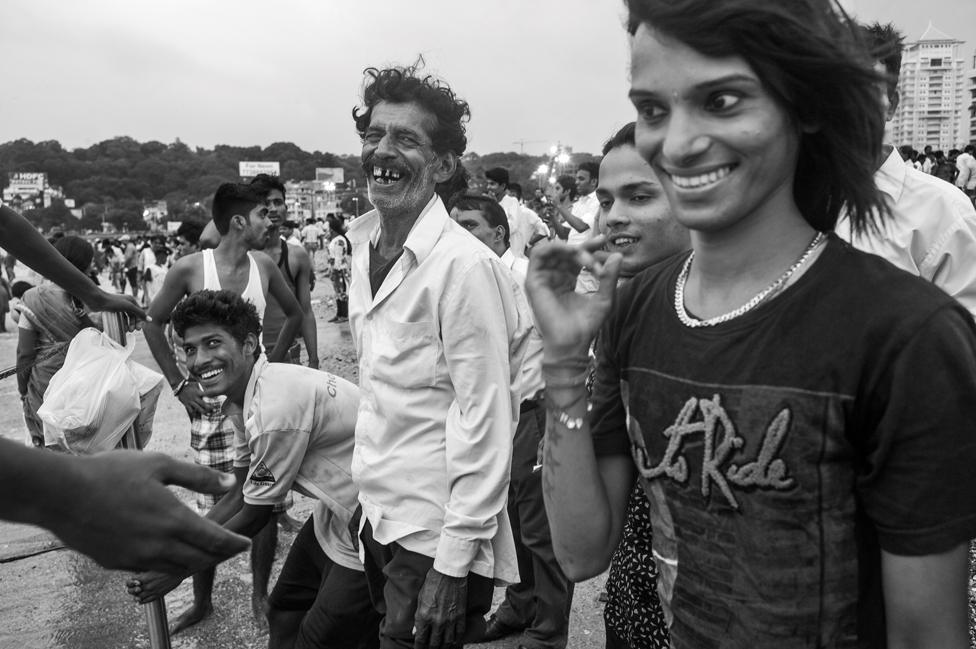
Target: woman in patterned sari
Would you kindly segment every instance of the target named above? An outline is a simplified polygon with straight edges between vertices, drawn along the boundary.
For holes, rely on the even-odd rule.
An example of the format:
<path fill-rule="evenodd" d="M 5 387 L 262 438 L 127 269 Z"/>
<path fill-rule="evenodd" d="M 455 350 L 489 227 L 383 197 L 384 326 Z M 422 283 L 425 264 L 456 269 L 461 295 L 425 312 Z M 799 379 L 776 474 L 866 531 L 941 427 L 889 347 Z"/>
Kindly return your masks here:
<path fill-rule="evenodd" d="M 19 337 L 17 350 L 18 386 L 30 441 L 35 446 L 45 446 L 43 425 L 37 414 L 50 379 L 63 365 L 69 344 L 76 334 L 86 327 L 97 326 L 92 320 L 81 302 L 53 283 L 46 282 L 27 291 L 22 297 L 21 314 L 18 324 Z M 81 237 L 67 236 L 56 241 L 53 246 L 79 270 L 86 273 L 93 259 L 93 247 Z"/>

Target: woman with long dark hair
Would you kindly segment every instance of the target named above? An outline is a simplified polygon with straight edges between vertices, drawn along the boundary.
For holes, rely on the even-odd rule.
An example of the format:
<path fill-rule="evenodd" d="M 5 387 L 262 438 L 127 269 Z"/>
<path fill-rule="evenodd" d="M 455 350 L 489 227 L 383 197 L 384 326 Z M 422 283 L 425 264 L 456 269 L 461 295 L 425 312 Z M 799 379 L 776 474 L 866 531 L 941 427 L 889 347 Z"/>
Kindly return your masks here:
<path fill-rule="evenodd" d="M 970 429 L 976 413 L 976 327 L 964 308 L 937 289 L 876 257 L 853 250 L 830 232 L 843 208 L 856 229 L 873 228 L 886 212 L 872 179 L 884 135 L 875 74 L 854 25 L 833 0 L 629 0 L 629 30 L 632 35 L 631 99 L 637 111 L 636 146 L 659 178 L 677 219 L 691 231 L 692 251 L 644 270 L 612 301 L 621 257 L 597 258 L 600 238 L 576 248 L 554 244 L 535 252 L 526 284 L 545 344 L 548 421 L 543 483 L 556 553 L 568 576 L 580 580 L 603 572 L 621 532 L 628 495 L 638 474 L 649 493 L 659 593 L 674 647 L 967 647 L 966 544 L 976 533 L 976 438 Z M 588 343 L 602 325 L 591 412 L 583 388 Z M 575 275 L 584 264 L 601 280 L 597 294 L 574 294 Z"/>

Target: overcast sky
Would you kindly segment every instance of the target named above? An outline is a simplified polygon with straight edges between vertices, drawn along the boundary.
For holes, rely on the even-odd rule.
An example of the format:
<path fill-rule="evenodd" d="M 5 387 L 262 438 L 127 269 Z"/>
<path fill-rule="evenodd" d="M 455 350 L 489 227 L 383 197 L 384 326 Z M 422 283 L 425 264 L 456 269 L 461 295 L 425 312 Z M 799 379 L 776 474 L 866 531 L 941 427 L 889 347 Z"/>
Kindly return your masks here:
<path fill-rule="evenodd" d="M 613 130 L 633 118 L 626 96 L 628 56 L 621 0 L 370 0 L 360 3 L 343 0 L 237 0 L 233 1 L 159 0 L 0 0 L 0 31 L 4 54 L 0 111 L 0 143 L 22 137 L 36 141 L 56 139 L 71 149 L 120 135 L 172 143 L 177 137 L 191 146 L 264 145 L 289 140 L 306 149 L 352 154 L 360 149 L 350 116 L 360 90 L 363 67 L 392 63 L 409 63 L 422 53 L 430 70 L 445 78 L 472 106 L 473 118 L 469 126 L 469 150 L 542 152 L 558 140 L 580 151 L 596 151 Z M 938 29 L 967 42 L 962 49 L 970 65 L 976 43 L 976 0 L 843 0 L 861 19 L 892 21 L 911 39 L 917 39 L 931 20 Z"/>

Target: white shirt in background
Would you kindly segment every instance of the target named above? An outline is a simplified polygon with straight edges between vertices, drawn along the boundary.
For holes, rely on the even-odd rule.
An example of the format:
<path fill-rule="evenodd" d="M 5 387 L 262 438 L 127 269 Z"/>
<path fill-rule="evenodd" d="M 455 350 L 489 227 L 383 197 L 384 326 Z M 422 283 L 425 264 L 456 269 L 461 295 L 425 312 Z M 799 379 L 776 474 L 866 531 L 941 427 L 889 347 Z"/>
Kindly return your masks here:
<path fill-rule="evenodd" d="M 879 255 L 898 267 L 933 283 L 960 302 L 976 316 L 976 210 L 966 196 L 950 183 L 915 169 L 905 163 L 894 149 L 874 176 L 877 186 L 890 201 L 891 214 L 881 225 L 880 235 L 870 230 L 853 238 L 848 218 L 842 216 L 836 227 L 837 234 L 860 250 Z"/>
<path fill-rule="evenodd" d="M 154 258 L 153 263 L 145 267 L 144 271 L 148 271 L 149 277 L 146 283 L 146 298 L 147 302 L 151 302 L 162 288 L 167 272 L 167 267 L 156 263 Z"/>
<path fill-rule="evenodd" d="M 522 368 L 520 392 L 523 400 L 538 398 L 545 386 L 542 374 L 543 344 L 537 328 L 533 326 Z M 500 258 L 518 282 L 523 291 L 528 268 L 528 258 L 517 258 L 509 248 Z"/>
<path fill-rule="evenodd" d="M 572 214 L 587 224 L 588 228 L 581 232 L 578 231 L 570 225 L 567 239 L 567 243 L 574 245 L 578 245 L 590 239 L 593 235 L 593 231 L 599 211 L 599 200 L 594 192 L 584 196 L 580 196 L 573 205 L 571 211 Z"/>
<path fill-rule="evenodd" d="M 569 228 L 567 244 L 580 245 L 595 235 L 594 229 L 598 218 L 600 206 L 595 191 L 585 196 L 580 196 L 574 204 L 571 211 L 573 215 L 582 220 L 588 225 L 588 229 L 580 232 L 568 224 Z M 582 294 L 595 292 L 599 287 L 599 283 L 596 279 L 587 269 L 582 268 L 578 277 L 575 291 Z"/>
<path fill-rule="evenodd" d="M 965 152 L 957 156 L 956 163 L 959 173 L 955 181 L 956 186 L 962 189 L 970 190 L 976 190 L 976 158 Z"/>

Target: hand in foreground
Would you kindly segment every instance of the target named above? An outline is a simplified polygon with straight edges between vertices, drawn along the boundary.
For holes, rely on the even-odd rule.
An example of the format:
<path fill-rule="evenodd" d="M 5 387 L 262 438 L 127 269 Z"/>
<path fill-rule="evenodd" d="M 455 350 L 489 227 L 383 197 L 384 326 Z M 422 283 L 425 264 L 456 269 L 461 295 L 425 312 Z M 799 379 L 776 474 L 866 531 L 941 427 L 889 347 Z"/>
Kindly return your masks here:
<path fill-rule="evenodd" d="M 130 324 L 129 330 L 133 329 L 138 322 L 147 320 L 147 316 L 145 312 L 137 303 L 134 297 L 128 295 L 109 293 L 100 289 L 96 289 L 92 296 L 85 301 L 87 306 L 94 311 L 102 311 L 121 312 L 128 316 Z"/>
<path fill-rule="evenodd" d="M 578 246 L 557 242 L 539 244 L 531 257 L 525 285 L 527 294 L 547 351 L 585 354 L 589 345 L 611 308 L 622 257 L 617 252 L 600 261 L 603 255 L 599 252 L 605 242 L 604 236 L 597 236 Z M 598 292 L 582 295 L 575 292 L 577 277 L 582 266 L 587 266 L 600 283 Z"/>
<path fill-rule="evenodd" d="M 142 605 L 164 596 L 181 584 L 185 577 L 157 572 L 145 572 L 134 576 L 126 581 L 126 591 Z"/>
<path fill-rule="evenodd" d="M 467 590 L 467 577 L 449 577 L 431 568 L 419 593 L 415 621 L 415 640 L 414 649 L 445 649 L 462 646 L 466 620 Z"/>
<path fill-rule="evenodd" d="M 203 493 L 220 494 L 233 485 L 233 476 L 155 453 L 128 451 L 110 451 L 85 458 L 73 458 L 65 464 L 64 487 L 55 503 L 45 503 L 45 509 L 49 514 L 44 524 L 69 546 L 89 556 L 106 568 L 129 570 L 154 570 L 176 574 L 191 574 L 245 550 L 251 542 L 245 537 L 229 532 L 216 523 L 202 518 L 180 502 L 164 485 L 178 485 Z"/>

